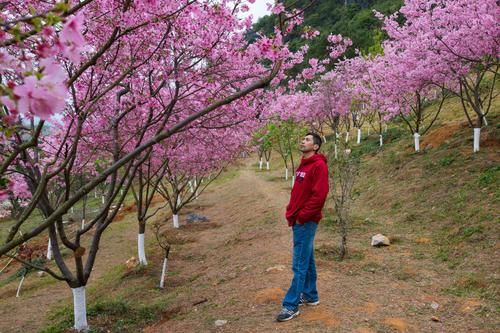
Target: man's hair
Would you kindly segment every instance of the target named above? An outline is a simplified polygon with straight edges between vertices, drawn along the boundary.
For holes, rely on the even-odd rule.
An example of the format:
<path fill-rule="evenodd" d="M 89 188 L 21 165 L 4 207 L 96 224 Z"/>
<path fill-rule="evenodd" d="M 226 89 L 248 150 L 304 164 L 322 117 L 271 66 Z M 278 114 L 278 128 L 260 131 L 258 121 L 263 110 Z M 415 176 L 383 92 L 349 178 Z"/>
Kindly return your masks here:
<path fill-rule="evenodd" d="M 313 138 L 313 142 L 314 144 L 319 146 L 317 150 L 315 150 L 315 152 L 319 151 L 320 147 L 321 149 L 322 139 L 319 134 L 312 132 L 310 132 L 306 134 L 306 136 L 311 135 Z"/>

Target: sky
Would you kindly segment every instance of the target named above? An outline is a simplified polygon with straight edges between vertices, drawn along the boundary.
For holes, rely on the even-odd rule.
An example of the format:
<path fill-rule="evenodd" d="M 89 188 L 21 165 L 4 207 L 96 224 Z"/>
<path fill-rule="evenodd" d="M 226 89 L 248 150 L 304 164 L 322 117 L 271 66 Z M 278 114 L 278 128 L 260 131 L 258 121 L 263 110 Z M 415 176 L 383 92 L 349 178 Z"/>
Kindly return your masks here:
<path fill-rule="evenodd" d="M 266 3 L 274 3 L 274 1 L 272 0 L 256 0 L 254 4 L 249 4 L 250 9 L 249 14 L 250 12 L 253 16 L 253 21 L 254 23 L 261 17 L 269 14 Z"/>

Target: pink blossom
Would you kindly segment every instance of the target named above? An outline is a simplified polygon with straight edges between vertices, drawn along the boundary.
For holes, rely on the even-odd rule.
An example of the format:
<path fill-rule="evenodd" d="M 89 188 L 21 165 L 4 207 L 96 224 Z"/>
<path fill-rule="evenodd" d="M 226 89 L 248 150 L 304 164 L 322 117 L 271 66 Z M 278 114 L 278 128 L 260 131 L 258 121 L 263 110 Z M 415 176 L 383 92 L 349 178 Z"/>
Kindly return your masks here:
<path fill-rule="evenodd" d="M 83 14 L 80 11 L 76 16 L 72 16 L 66 21 L 60 34 L 60 40 L 62 44 L 62 51 L 65 56 L 69 58 L 72 62 L 76 63 L 80 62 L 81 55 L 80 54 L 83 50 L 86 44 L 83 35 L 81 34 L 84 18 Z"/>
<path fill-rule="evenodd" d="M 67 94 L 67 89 L 63 81 L 64 77 L 64 73 L 59 65 L 49 61 L 41 61 L 44 66 L 44 75 L 40 81 L 34 76 L 30 76 L 26 78 L 24 84 L 14 87 L 13 91 L 18 100 L 17 102 L 19 112 L 26 115 L 38 116 L 42 119 L 47 119 L 55 113 L 61 112 L 64 108 L 65 104 L 65 98 Z"/>

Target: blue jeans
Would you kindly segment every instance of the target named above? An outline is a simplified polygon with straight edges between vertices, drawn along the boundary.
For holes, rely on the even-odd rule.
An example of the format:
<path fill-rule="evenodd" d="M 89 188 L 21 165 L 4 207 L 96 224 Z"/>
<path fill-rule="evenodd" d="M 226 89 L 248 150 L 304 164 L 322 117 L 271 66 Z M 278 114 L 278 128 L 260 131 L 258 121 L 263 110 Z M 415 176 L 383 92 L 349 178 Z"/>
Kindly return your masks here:
<path fill-rule="evenodd" d="M 313 222 L 309 222 L 302 224 L 295 224 L 293 227 L 293 253 L 292 268 L 294 275 L 289 289 L 283 301 L 283 306 L 289 310 L 297 310 L 301 294 L 306 300 L 314 302 L 318 300 L 318 294 L 316 286 L 316 279 L 317 277 L 314 256 L 314 248 L 313 243 L 317 227 L 317 223 Z"/>

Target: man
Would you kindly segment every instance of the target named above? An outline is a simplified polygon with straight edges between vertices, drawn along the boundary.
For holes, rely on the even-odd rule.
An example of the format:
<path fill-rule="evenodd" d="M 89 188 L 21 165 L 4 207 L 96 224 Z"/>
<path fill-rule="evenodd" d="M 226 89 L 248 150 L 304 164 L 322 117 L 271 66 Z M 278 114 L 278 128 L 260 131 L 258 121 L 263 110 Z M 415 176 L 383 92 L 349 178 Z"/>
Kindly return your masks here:
<path fill-rule="evenodd" d="M 324 205 L 329 190 L 328 179 L 328 170 L 325 156 L 318 153 L 322 142 L 321 137 L 315 133 L 308 133 L 303 139 L 300 145 L 300 150 L 303 154 L 301 162 L 296 172 L 296 179 L 291 194 L 291 198 L 286 210 L 286 217 L 289 226 L 293 227 L 293 253 L 292 268 L 294 275 L 289 289 L 282 303 L 283 307 L 276 319 L 281 322 L 289 320 L 299 315 L 298 305 L 319 305 L 318 293 L 316 287 L 316 272 L 313 242 L 318 223 L 322 217 L 321 211 Z"/>

